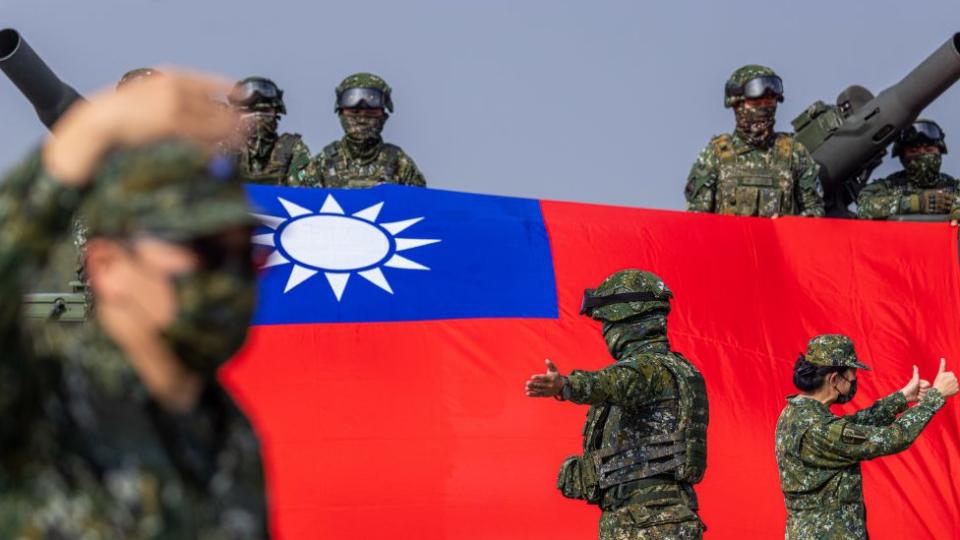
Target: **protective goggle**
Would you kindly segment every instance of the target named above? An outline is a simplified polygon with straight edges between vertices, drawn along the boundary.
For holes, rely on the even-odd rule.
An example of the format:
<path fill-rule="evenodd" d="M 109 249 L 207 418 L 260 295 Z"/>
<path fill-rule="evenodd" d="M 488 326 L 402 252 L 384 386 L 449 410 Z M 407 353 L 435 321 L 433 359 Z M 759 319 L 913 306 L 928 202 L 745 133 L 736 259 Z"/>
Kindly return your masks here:
<path fill-rule="evenodd" d="M 229 103 L 235 106 L 250 106 L 262 100 L 274 101 L 278 101 L 282 100 L 283 92 L 273 84 L 265 81 L 257 80 L 252 80 L 241 83 L 235 86 L 228 96 Z"/>
<path fill-rule="evenodd" d="M 386 109 L 392 112 L 392 104 L 388 96 L 381 90 L 377 88 L 349 88 L 340 93 L 338 97 L 338 109 L 352 109 L 356 108 L 377 109 Z"/>
<path fill-rule="evenodd" d="M 662 300 L 664 299 L 651 292 L 638 292 L 622 293 L 604 296 L 594 296 L 596 289 L 584 289 L 583 299 L 580 311 L 580 315 L 587 315 L 594 309 L 604 306 L 613 304 L 633 302 L 646 302 Z"/>
<path fill-rule="evenodd" d="M 904 140 L 915 140 L 924 138 L 932 142 L 939 142 L 944 140 L 944 134 L 940 127 L 931 122 L 925 121 L 917 121 L 904 131 Z"/>
<path fill-rule="evenodd" d="M 753 99 L 762 97 L 766 95 L 773 95 L 782 101 L 783 95 L 783 83 L 779 76 L 762 76 L 750 80 L 741 86 L 729 83 L 725 86 L 726 97 L 741 97 L 749 99 Z"/>

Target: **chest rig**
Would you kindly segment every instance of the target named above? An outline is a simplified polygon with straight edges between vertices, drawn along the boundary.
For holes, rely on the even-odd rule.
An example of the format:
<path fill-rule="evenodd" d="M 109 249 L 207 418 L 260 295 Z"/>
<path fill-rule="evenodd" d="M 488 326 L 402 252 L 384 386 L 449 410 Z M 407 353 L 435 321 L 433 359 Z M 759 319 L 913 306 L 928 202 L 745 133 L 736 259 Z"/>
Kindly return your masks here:
<path fill-rule="evenodd" d="M 733 143 L 733 137 L 727 133 L 711 140 L 714 152 L 719 157 L 719 166 L 716 207 L 718 213 L 745 216 L 766 216 L 795 214 L 797 209 L 792 166 L 793 137 L 779 133 L 773 144 L 767 150 L 753 149 L 748 152 L 738 152 Z"/>
<path fill-rule="evenodd" d="M 400 152 L 399 148 L 387 143 L 383 143 L 374 159 L 365 162 L 357 159 L 350 159 L 340 148 L 340 142 L 336 141 L 325 147 L 322 151 L 325 157 L 324 167 L 321 173 L 323 177 L 323 186 L 329 187 L 368 188 L 384 183 L 399 183 L 398 174 L 399 170 Z"/>
<path fill-rule="evenodd" d="M 253 183 L 263 184 L 282 185 L 290 172 L 289 168 L 293 159 L 295 146 L 300 139 L 300 135 L 285 133 L 278 138 L 265 162 L 254 165 L 248 153 L 245 149 L 240 157 L 240 165 L 246 181 Z"/>

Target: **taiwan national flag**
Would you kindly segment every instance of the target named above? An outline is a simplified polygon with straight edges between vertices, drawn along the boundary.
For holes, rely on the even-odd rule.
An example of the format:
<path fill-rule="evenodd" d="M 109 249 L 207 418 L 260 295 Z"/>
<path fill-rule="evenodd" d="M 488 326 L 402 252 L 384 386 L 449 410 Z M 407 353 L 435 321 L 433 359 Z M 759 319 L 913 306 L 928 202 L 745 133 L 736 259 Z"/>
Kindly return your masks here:
<path fill-rule="evenodd" d="M 774 452 L 774 426 L 792 388 L 792 365 L 810 337 L 822 333 L 848 333 L 872 371 L 859 373 L 859 392 L 851 404 L 835 409 L 845 414 L 902 388 L 916 364 L 931 381 L 942 355 L 952 369 L 960 368 L 960 282 L 956 230 L 947 224 L 880 223 L 804 218 L 759 219 L 508 198 L 391 186 L 349 191 L 250 186 L 261 223 L 254 240 L 264 252 L 259 309 L 247 348 L 221 374 L 254 422 L 264 446 L 274 535 L 282 539 L 595 539 L 600 510 L 583 502 L 563 498 L 554 486 L 562 459 L 579 452 L 586 406 L 524 397 L 523 384 L 551 358 L 562 371 L 599 369 L 611 363 L 597 323 L 578 314 L 583 290 L 624 267 L 658 273 L 676 294 L 669 323 L 671 345 L 704 373 L 711 403 L 707 473 L 697 488 L 708 539 L 782 538 L 785 516 Z M 960 415 L 952 399 L 906 452 L 862 464 L 871 539 L 956 538 L 960 529 Z"/>

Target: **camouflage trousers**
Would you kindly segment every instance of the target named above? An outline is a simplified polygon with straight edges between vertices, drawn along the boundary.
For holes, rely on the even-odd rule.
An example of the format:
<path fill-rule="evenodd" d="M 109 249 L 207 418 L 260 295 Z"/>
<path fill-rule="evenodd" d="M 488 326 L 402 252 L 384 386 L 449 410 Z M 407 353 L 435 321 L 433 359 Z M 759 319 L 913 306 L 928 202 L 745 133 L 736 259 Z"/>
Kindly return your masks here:
<path fill-rule="evenodd" d="M 850 504 L 838 509 L 832 510 L 828 509 L 799 512 L 788 512 L 785 539 L 790 540 L 864 540 L 868 538 L 865 521 L 865 510 L 861 504 Z"/>
<path fill-rule="evenodd" d="M 702 540 L 704 526 L 697 516 L 687 508 L 683 507 L 692 519 L 678 522 L 665 522 L 648 508 L 629 505 L 618 509 L 604 512 L 600 520 L 599 535 L 599 540 Z M 666 514 L 677 514 L 671 511 Z"/>

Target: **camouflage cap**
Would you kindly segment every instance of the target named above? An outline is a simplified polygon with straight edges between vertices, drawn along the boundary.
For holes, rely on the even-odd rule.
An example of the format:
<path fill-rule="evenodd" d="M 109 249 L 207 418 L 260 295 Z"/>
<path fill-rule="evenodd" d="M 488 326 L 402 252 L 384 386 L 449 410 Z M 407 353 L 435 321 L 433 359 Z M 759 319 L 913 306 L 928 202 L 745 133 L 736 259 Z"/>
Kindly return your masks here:
<path fill-rule="evenodd" d="M 183 240 L 212 235 L 239 227 L 254 225 L 247 199 L 232 162 L 224 156 L 209 157 L 185 142 L 167 141 L 132 149 L 118 151 L 109 157 L 93 179 L 91 190 L 82 209 L 82 218 L 90 236 L 126 237 L 139 232 L 145 232 L 176 240 Z"/>
<path fill-rule="evenodd" d="M 393 112 L 393 105 L 391 96 L 392 90 L 385 80 L 378 75 L 366 72 L 359 72 L 348 76 L 340 82 L 335 91 L 335 110 L 339 111 L 341 94 L 346 90 L 358 88 L 369 88 L 379 90 L 383 93 L 385 103 L 385 107 L 388 111 Z"/>
<path fill-rule="evenodd" d="M 585 294 L 585 298 L 600 298 L 617 295 L 633 293 L 647 293 L 651 297 L 635 301 L 625 301 L 603 305 L 589 309 L 588 314 L 595 319 L 615 322 L 656 310 L 669 312 L 672 293 L 658 276 L 650 272 L 634 269 L 625 269 L 608 276 L 595 290 L 588 290 Z"/>
<path fill-rule="evenodd" d="M 858 360 L 852 340 L 847 336 L 839 334 L 817 335 L 809 341 L 805 358 L 808 363 L 823 367 L 845 367 L 869 370 L 870 368 Z"/>
<path fill-rule="evenodd" d="M 768 67 L 756 64 L 749 64 L 736 69 L 731 75 L 725 83 L 725 87 L 730 86 L 741 87 L 751 80 L 763 77 L 779 77 L 773 69 Z M 738 102 L 743 100 L 743 97 L 730 96 L 725 92 L 724 103 L 725 107 L 732 107 Z"/>

